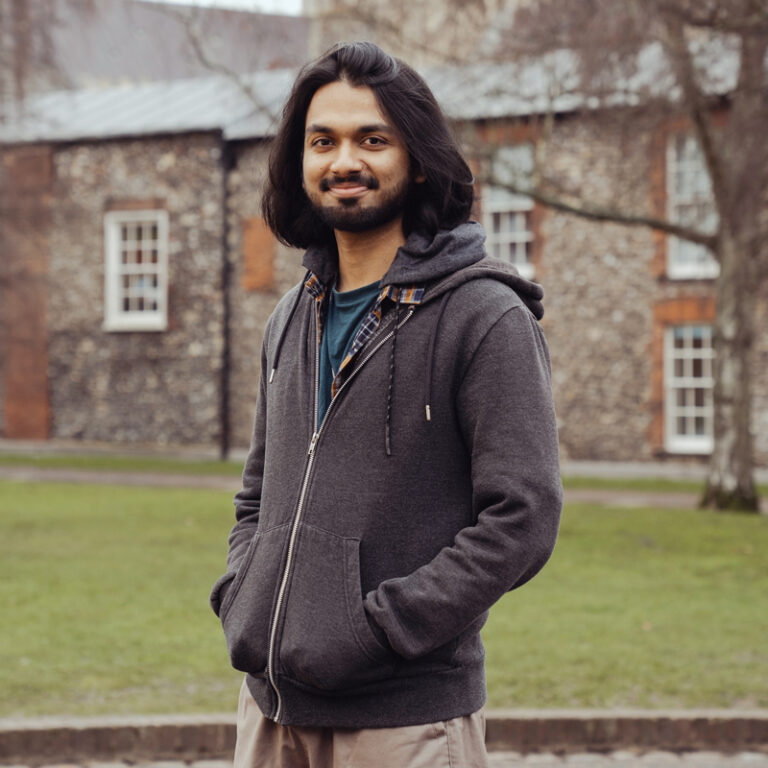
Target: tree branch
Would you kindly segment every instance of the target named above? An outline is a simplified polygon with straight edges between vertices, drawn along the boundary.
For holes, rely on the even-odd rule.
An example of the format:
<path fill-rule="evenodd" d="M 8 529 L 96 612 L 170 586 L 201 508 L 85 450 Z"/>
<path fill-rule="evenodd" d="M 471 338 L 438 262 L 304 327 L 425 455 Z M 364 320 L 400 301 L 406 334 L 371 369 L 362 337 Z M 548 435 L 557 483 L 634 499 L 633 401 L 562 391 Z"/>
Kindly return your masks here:
<path fill-rule="evenodd" d="M 234 82 L 243 93 L 251 102 L 257 110 L 266 115 L 272 120 L 276 120 L 278 116 L 269 107 L 258 95 L 255 90 L 244 77 L 234 70 L 210 57 L 204 46 L 201 32 L 196 28 L 194 15 L 165 6 L 158 6 L 153 10 L 176 20 L 182 25 L 188 42 L 198 60 L 205 68 Z"/>
<path fill-rule="evenodd" d="M 491 179 L 490 183 L 508 190 L 513 193 L 527 196 L 539 203 L 549 208 L 595 221 L 609 222 L 627 226 L 636 226 L 650 228 L 695 243 L 702 245 L 714 251 L 716 243 L 716 236 L 706 234 L 682 225 L 654 217 L 649 216 L 626 214 L 614 209 L 588 205 L 581 202 L 571 203 L 537 189 L 533 189 L 506 183 L 497 184 Z"/>

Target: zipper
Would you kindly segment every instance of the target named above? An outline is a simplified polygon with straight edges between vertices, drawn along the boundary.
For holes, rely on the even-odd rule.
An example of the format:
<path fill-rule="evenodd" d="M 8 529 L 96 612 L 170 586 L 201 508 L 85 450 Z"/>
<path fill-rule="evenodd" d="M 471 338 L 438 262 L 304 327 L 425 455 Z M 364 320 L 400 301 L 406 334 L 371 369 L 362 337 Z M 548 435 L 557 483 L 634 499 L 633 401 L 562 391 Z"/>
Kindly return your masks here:
<path fill-rule="evenodd" d="M 326 411 L 318 433 L 318 438 L 332 408 L 338 397 L 359 371 L 387 340 L 393 336 L 394 328 L 384 335 L 359 364 L 355 368 L 341 386 L 331 401 Z M 407 314 L 400 322 L 397 327 L 400 328 L 410 319 L 414 312 L 414 308 L 410 307 Z"/>
<path fill-rule="evenodd" d="M 316 447 L 332 407 L 342 392 L 357 373 L 378 350 L 395 333 L 393 329 L 384 335 L 352 372 L 331 400 L 322 420 L 318 426 L 317 406 L 319 394 L 319 345 L 316 338 L 315 365 L 314 430 L 307 452 L 308 458 L 290 536 L 285 565 L 276 603 L 270 633 L 267 666 L 268 679 L 277 699 L 277 706 L 273 720 L 278 723 L 282 709 L 282 701 L 275 678 L 276 641 L 279 618 L 284 601 L 286 588 L 292 564 L 295 544 L 300 520 L 302 516 L 306 494 L 314 462 Z M 404 325 L 413 314 L 415 308 L 411 307 L 405 317 L 398 325 L 398 329 Z M 316 337 L 318 332 L 317 312 L 315 316 L 316 328 Z"/>

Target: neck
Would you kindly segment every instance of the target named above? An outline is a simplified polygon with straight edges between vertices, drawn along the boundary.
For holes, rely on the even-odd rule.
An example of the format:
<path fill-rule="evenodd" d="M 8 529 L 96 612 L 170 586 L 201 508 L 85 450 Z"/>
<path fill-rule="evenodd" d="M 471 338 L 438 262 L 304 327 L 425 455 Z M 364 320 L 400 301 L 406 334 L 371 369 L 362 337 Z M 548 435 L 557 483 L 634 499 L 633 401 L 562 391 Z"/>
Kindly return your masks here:
<path fill-rule="evenodd" d="M 395 257 L 397 250 L 405 241 L 402 226 L 402 219 L 398 218 L 384 226 L 358 233 L 335 231 L 335 235 L 339 258 L 339 272 L 337 289 L 341 291 L 353 290 L 380 280 L 388 270 Z"/>

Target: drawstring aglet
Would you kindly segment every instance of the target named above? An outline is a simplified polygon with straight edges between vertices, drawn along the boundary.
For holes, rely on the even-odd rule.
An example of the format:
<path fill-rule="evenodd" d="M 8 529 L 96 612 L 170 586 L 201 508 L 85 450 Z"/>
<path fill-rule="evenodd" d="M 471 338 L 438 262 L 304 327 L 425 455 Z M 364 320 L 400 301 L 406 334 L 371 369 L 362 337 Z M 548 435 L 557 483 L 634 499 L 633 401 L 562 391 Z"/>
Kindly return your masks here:
<path fill-rule="evenodd" d="M 426 417 L 426 421 L 431 421 L 431 409 L 429 404 L 425 404 Z"/>
<path fill-rule="evenodd" d="M 272 383 L 275 373 L 276 369 L 272 367 L 269 378 L 269 383 Z"/>

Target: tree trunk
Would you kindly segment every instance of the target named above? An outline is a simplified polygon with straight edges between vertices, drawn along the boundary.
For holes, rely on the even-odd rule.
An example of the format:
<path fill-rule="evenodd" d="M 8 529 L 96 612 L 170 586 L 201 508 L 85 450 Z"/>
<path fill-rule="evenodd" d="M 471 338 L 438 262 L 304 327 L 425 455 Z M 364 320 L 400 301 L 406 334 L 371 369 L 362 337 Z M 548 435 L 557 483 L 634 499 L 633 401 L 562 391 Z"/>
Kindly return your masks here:
<path fill-rule="evenodd" d="M 750 250 L 743 247 L 727 226 L 723 226 L 718 241 L 721 271 L 717 284 L 716 316 L 714 334 L 714 445 L 709 467 L 707 482 L 700 506 L 723 510 L 759 511 L 759 501 L 753 477 L 753 440 L 750 428 L 751 402 L 751 363 L 754 333 L 755 290 L 748 284 L 752 270 L 749 268 Z"/>

